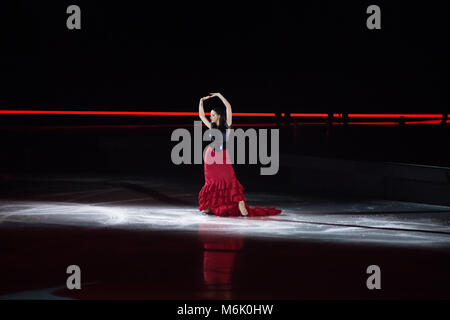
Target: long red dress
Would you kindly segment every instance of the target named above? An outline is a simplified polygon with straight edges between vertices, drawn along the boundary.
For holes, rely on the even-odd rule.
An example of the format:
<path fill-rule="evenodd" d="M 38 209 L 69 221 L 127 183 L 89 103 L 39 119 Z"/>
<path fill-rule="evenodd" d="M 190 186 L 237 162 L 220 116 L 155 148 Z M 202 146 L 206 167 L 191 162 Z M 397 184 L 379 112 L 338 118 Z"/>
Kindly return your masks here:
<path fill-rule="evenodd" d="M 199 201 L 199 210 L 211 209 L 211 214 L 219 216 L 242 216 L 238 203 L 242 200 L 246 201 L 243 191 L 243 187 L 237 179 L 231 163 L 228 151 L 226 149 L 214 151 L 211 146 L 206 149 L 204 160 L 204 166 L 205 184 L 199 193 L 198 199 Z M 280 214 L 281 210 L 270 207 L 266 208 L 256 207 L 250 207 L 245 203 L 248 212 L 248 216 L 263 216 Z M 222 163 L 212 163 L 214 157 L 223 159 Z"/>

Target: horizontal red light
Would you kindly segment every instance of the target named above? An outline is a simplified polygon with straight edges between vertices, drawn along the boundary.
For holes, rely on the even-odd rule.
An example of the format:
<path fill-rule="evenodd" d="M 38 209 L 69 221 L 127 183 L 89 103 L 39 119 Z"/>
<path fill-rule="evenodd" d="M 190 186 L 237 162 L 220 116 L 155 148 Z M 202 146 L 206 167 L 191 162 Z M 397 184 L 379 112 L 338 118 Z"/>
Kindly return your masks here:
<path fill-rule="evenodd" d="M 372 117 L 381 118 L 397 118 L 401 117 L 416 118 L 442 118 L 442 114 L 348 114 L 348 117 L 369 117 L 374 118 Z"/>
<path fill-rule="evenodd" d="M 293 117 L 328 117 L 328 114 L 324 113 L 291 113 L 290 116 Z"/>
<path fill-rule="evenodd" d="M 402 117 L 419 118 L 442 118 L 442 114 L 349 114 L 346 116 L 350 117 L 354 117 L 375 118 L 398 118 Z M 291 113 L 290 116 L 293 117 L 328 117 L 328 113 Z M 333 113 L 333 117 L 341 117 L 342 115 L 343 114 Z"/>
<path fill-rule="evenodd" d="M 198 115 L 198 113 L 194 112 L 134 112 L 112 111 L 67 111 L 45 110 L 0 110 L 1 114 L 48 114 L 71 115 L 163 115 L 177 115 L 181 116 Z"/>
<path fill-rule="evenodd" d="M 198 116 L 198 112 L 160 112 L 138 111 L 71 111 L 49 110 L 0 110 L 0 114 L 24 114 L 47 115 L 123 115 L 146 116 Z M 429 118 L 442 119 L 443 115 L 441 114 L 347 114 L 348 118 Z M 289 113 L 290 117 L 299 117 L 310 118 L 319 117 L 328 118 L 328 113 Z M 277 113 L 233 113 L 233 116 L 242 117 L 275 117 Z M 440 121 L 429 120 L 430 122 L 423 121 L 418 123 L 440 123 Z M 377 122 L 377 124 L 397 124 L 397 122 Z M 348 122 L 355 124 L 369 124 L 369 122 Z M 342 114 L 333 113 L 333 117 L 340 118 Z M 413 124 L 417 122 L 404 122 L 408 124 Z M 281 113 L 282 118 L 288 114 Z M 211 115 L 208 111 L 205 115 Z"/>
<path fill-rule="evenodd" d="M 442 120 L 428 120 L 424 121 L 406 121 L 405 124 L 437 124 L 442 123 Z"/>
<path fill-rule="evenodd" d="M 65 115 L 141 115 L 164 116 L 198 116 L 198 112 L 141 112 L 119 111 L 72 111 L 40 110 L 0 110 L 0 114 L 39 114 L 46 115 L 44 114 Z M 274 117 L 276 113 L 233 113 L 233 116 L 245 116 Z M 208 111 L 205 115 L 211 115 Z"/>
<path fill-rule="evenodd" d="M 348 122 L 349 125 L 397 125 L 400 123 L 396 122 Z"/>

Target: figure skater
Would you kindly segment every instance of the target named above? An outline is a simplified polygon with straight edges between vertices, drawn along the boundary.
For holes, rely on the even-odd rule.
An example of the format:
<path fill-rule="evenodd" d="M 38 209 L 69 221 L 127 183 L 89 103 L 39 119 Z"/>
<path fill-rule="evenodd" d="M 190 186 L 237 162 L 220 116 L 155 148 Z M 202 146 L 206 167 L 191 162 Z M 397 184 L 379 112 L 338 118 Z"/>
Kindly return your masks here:
<path fill-rule="evenodd" d="M 249 207 L 246 203 L 246 198 L 243 192 L 244 188 L 237 179 L 226 147 L 227 131 L 232 125 L 232 113 L 231 104 L 219 93 L 212 93 L 209 95 L 201 98 L 199 104 L 199 117 L 208 128 L 218 129 L 222 134 L 222 144 L 208 147 L 205 153 L 204 160 L 204 168 L 205 184 L 201 190 L 198 197 L 199 203 L 199 210 L 207 214 L 219 216 L 258 216 L 277 215 L 282 211 L 274 208 Z M 205 117 L 203 102 L 213 97 L 219 97 L 226 108 L 213 107 L 211 111 L 210 121 Z M 215 163 L 213 158 L 223 158 L 222 163 Z M 214 136 L 211 140 L 214 141 Z"/>

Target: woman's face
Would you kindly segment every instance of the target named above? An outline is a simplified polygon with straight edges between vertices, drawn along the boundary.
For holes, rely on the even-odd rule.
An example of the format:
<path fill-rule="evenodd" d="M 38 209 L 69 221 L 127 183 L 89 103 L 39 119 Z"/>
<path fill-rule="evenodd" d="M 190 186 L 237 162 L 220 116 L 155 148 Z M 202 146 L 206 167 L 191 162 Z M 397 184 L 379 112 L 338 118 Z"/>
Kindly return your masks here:
<path fill-rule="evenodd" d="M 213 110 L 212 109 L 210 118 L 212 123 L 216 123 L 217 124 L 219 123 L 220 115 L 219 115 Z"/>

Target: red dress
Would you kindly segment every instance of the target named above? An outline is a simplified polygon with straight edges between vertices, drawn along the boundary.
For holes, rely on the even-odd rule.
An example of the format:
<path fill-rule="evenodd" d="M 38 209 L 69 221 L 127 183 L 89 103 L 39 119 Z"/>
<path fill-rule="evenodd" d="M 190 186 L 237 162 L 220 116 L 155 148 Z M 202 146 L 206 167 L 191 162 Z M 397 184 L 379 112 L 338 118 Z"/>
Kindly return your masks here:
<path fill-rule="evenodd" d="M 219 216 L 242 216 L 238 203 L 242 200 L 246 201 L 243 191 L 243 187 L 237 179 L 231 163 L 228 151 L 226 149 L 215 151 L 210 147 L 206 149 L 204 160 L 204 166 L 205 184 L 201 190 L 198 197 L 199 203 L 199 210 L 211 209 L 211 214 Z M 263 216 L 280 214 L 281 210 L 273 208 L 250 207 L 245 203 L 248 212 L 248 216 Z M 213 156 L 223 158 L 222 163 L 213 163 Z"/>

